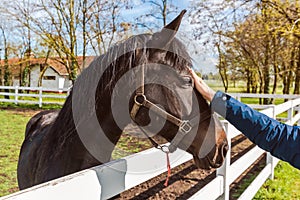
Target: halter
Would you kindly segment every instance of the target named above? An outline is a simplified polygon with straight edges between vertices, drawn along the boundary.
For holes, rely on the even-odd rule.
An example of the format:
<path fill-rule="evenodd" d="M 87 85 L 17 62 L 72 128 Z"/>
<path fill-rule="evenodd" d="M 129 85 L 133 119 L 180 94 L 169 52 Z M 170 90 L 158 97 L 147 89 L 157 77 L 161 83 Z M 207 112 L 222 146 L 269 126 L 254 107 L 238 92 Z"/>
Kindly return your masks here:
<path fill-rule="evenodd" d="M 141 76 L 137 78 L 139 78 L 138 82 L 141 86 L 136 90 L 136 93 L 134 97 L 134 104 L 131 110 L 130 115 L 133 120 L 135 119 L 138 112 L 142 106 L 152 110 L 153 111 L 157 114 L 163 117 L 166 117 L 167 120 L 177 126 L 178 126 L 178 132 L 171 142 L 169 146 L 160 145 L 153 140 L 146 132 L 145 130 L 140 127 L 142 131 L 150 141 L 154 147 L 155 147 L 161 150 L 166 153 L 170 153 L 174 152 L 177 148 L 179 144 L 187 134 L 191 131 L 194 126 L 206 120 L 211 117 L 211 111 L 209 110 L 204 112 L 200 114 L 200 116 L 204 114 L 209 111 L 209 115 L 199 121 L 199 117 L 197 116 L 189 120 L 182 120 L 160 108 L 160 107 L 148 100 L 145 95 L 144 82 L 144 66 L 142 66 L 141 69 Z"/>

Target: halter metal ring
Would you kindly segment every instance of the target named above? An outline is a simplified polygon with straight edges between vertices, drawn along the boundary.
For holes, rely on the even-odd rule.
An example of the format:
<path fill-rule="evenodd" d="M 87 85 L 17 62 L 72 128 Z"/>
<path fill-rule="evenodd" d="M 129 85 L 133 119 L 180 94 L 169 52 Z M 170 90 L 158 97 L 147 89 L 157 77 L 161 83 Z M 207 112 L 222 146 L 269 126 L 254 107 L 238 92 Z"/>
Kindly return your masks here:
<path fill-rule="evenodd" d="M 169 153 L 170 151 L 169 150 L 169 146 L 165 145 L 161 145 L 157 147 L 159 148 L 157 149 L 159 149 L 163 152 L 165 153 Z"/>
<path fill-rule="evenodd" d="M 180 131 L 186 134 L 190 132 L 192 128 L 191 123 L 190 125 L 189 121 L 186 120 L 184 121 L 180 124 L 179 129 Z"/>
<path fill-rule="evenodd" d="M 136 94 L 134 98 L 134 101 L 137 105 L 142 106 L 144 101 L 146 100 L 146 96 L 143 94 Z"/>

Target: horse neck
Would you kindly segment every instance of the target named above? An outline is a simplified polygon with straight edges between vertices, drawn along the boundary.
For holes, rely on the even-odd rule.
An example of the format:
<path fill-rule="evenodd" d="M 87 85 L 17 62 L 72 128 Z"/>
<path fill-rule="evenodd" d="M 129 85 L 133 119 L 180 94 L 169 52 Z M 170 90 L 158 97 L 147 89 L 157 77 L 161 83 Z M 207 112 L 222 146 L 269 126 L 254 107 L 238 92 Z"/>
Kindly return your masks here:
<path fill-rule="evenodd" d="M 87 148 L 88 144 L 84 144 L 85 141 L 82 141 L 82 139 L 79 135 L 77 128 L 74 122 L 72 111 L 72 92 L 67 99 L 65 104 L 61 110 L 53 125 L 48 134 L 43 145 L 48 146 L 49 152 L 43 156 L 44 161 L 54 172 L 63 175 L 68 174 L 84 169 L 88 168 L 107 162 L 111 159 L 111 154 L 114 146 L 117 142 L 122 132 L 122 130 L 115 128 L 111 122 L 111 118 L 108 112 L 104 111 L 99 118 L 101 118 L 98 123 L 103 125 L 101 127 L 113 145 L 108 147 L 101 139 L 94 141 L 93 145 L 96 145 L 100 148 L 95 151 L 101 155 L 96 155 Z M 73 163 L 69 164 L 66 163 Z"/>

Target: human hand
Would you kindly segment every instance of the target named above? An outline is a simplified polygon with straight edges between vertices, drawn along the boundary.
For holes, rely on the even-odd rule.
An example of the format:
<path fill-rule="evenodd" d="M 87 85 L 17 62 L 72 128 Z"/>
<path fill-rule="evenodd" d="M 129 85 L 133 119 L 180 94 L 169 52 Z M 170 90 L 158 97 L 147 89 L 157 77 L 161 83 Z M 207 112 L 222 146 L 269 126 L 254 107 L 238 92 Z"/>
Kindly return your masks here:
<path fill-rule="evenodd" d="M 195 70 L 191 69 L 189 70 L 190 74 L 194 80 L 195 86 L 196 88 L 204 98 L 210 102 L 211 102 L 216 92 L 207 85 L 194 71 Z"/>

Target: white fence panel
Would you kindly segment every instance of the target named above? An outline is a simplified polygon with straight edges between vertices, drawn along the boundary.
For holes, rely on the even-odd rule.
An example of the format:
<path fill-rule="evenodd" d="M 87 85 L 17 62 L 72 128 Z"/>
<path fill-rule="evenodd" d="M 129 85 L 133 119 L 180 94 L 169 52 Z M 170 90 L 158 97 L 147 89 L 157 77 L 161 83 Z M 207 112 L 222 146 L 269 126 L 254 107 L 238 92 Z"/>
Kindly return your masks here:
<path fill-rule="evenodd" d="M 5 96 L 14 97 L 14 99 L 1 99 L 0 97 L 0 102 L 6 102 L 18 104 L 22 103 L 31 104 L 38 104 L 40 108 L 44 104 L 57 104 L 61 105 L 64 103 L 59 101 L 62 99 L 66 99 L 69 93 L 70 89 L 55 89 L 36 87 L 29 87 L 9 86 L 0 86 L 0 90 L 8 89 L 10 90 L 14 90 L 14 92 L 0 92 L 0 96 Z M 49 92 L 59 93 L 61 95 L 57 95 L 49 94 Z M 52 101 L 47 101 L 46 98 L 50 99 L 51 97 Z M 19 98 L 28 98 L 26 99 L 21 99 Z M 32 93 L 27 93 L 27 92 L 31 92 Z M 22 91 L 24 92 L 19 92 Z"/>
<path fill-rule="evenodd" d="M 33 187 L 2 198 L 0 200 L 25 199 L 30 196 L 30 200 L 38 200 L 43 199 L 48 196 L 48 193 L 52 195 L 51 198 L 56 199 L 61 199 L 62 195 L 61 191 L 68 193 L 68 191 L 72 191 L 72 199 L 75 200 L 79 200 L 88 198 L 90 200 L 108 199 L 120 193 L 144 182 L 166 171 L 167 170 L 166 157 L 165 153 L 155 148 L 149 149 L 121 159 L 117 160 L 80 172 Z M 170 155 L 171 166 L 175 167 L 192 159 L 192 155 L 179 149 Z M 91 186 L 97 195 L 88 195 L 84 198 L 82 198 L 81 193 L 87 194 L 90 190 L 83 185 L 85 182 L 87 186 Z M 75 185 L 76 185 L 73 190 L 70 189 Z"/>
<path fill-rule="evenodd" d="M 101 195 L 101 186 L 99 180 L 95 171 L 91 170 L 88 170 L 77 173 L 50 182 L 35 186 L 26 190 L 21 191 L 5 197 L 0 198 L 2 200 L 45 200 L 66 199 L 72 199 L 76 200 L 76 199 L 80 200 L 84 199 L 99 200 Z"/>
<path fill-rule="evenodd" d="M 243 156 L 232 164 L 227 175 L 229 179 L 229 183 L 231 183 L 235 180 L 248 168 L 262 155 L 265 151 L 260 148 L 256 146 L 248 152 Z"/>
<path fill-rule="evenodd" d="M 264 168 L 255 179 L 247 188 L 242 194 L 239 198 L 239 200 L 251 200 L 255 195 L 258 190 L 257 188 L 260 188 L 269 177 L 269 174 L 271 174 L 273 169 L 271 164 L 267 164 Z"/>
<path fill-rule="evenodd" d="M 222 176 L 218 176 L 209 183 L 205 186 L 198 192 L 188 199 L 191 200 L 198 200 L 203 199 L 208 200 L 212 200 L 216 199 L 223 194 L 224 190 L 223 191 L 224 185 L 224 181 Z"/>

